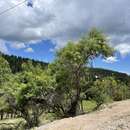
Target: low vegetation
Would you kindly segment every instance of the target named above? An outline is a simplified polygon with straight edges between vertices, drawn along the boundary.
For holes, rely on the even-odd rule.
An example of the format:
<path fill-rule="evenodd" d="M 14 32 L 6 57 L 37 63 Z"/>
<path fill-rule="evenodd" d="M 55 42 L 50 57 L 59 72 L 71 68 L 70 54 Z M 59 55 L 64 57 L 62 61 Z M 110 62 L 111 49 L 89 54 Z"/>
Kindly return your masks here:
<path fill-rule="evenodd" d="M 63 48 L 57 51 L 56 55 L 56 59 L 51 63 L 47 65 L 47 64 L 26 59 L 19 60 L 15 57 L 11 57 L 11 59 L 6 55 L 1 54 L 0 57 L 0 119 L 2 120 L 22 118 L 26 123 L 21 125 L 28 129 L 39 125 L 42 118 L 42 123 L 47 120 L 51 121 L 55 119 L 58 119 L 66 117 L 71 117 L 88 112 L 94 110 L 100 106 L 103 102 L 117 101 L 127 99 L 130 97 L 130 77 L 126 75 L 127 80 L 123 81 L 118 73 L 110 75 L 105 74 L 104 76 L 97 74 L 97 70 L 92 69 L 90 65 L 91 61 L 98 57 L 105 58 L 114 55 L 114 50 L 108 45 L 105 37 L 102 33 L 95 29 L 93 29 L 86 36 L 82 38 L 76 43 L 70 42 Z M 15 64 L 15 66 L 12 65 Z"/>
<path fill-rule="evenodd" d="M 8 119 L 0 121 L 0 130 L 24 130 L 25 128 L 26 123 L 25 120 L 21 119 L 22 118 L 19 118 L 15 119 Z"/>

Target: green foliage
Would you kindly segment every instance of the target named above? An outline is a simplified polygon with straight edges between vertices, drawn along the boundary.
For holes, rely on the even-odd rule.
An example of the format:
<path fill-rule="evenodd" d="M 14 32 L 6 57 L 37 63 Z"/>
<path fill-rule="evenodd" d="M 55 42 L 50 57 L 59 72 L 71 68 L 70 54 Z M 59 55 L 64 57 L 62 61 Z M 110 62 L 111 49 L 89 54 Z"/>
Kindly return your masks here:
<path fill-rule="evenodd" d="M 33 66 L 37 66 L 37 64 L 40 64 L 44 70 L 44 67 L 45 69 L 48 63 L 45 63 L 40 61 L 36 61 L 32 59 L 24 58 L 17 56 L 15 56 L 11 55 L 11 56 L 3 54 L 0 53 L 4 59 L 8 61 L 10 67 L 13 73 L 21 72 L 22 70 L 22 65 L 23 63 L 27 63 L 28 61 L 32 61 Z"/>
<path fill-rule="evenodd" d="M 5 97 L 3 96 L 1 96 L 0 99 L 0 111 L 8 109 L 9 105 L 6 101 Z"/>
<path fill-rule="evenodd" d="M 89 68 L 89 72 L 93 78 L 94 76 L 95 78 L 95 74 L 98 78 L 102 79 L 100 78 L 109 77 L 113 77 L 116 79 L 114 80 L 119 80 L 123 82 L 124 84 L 128 85 L 130 82 L 130 76 L 124 73 L 114 71 L 100 68 Z"/>
<path fill-rule="evenodd" d="M 92 100 L 83 100 L 82 102 L 83 108 L 83 112 L 90 112 L 94 110 L 97 106 L 97 105 L 96 101 Z M 81 106 L 80 105 L 80 107 L 81 107 Z"/>
<path fill-rule="evenodd" d="M 94 58 L 100 56 L 104 58 L 108 57 L 112 55 L 113 55 L 114 49 L 109 46 L 108 45 L 105 35 L 101 32 L 94 28 L 88 33 L 87 37 L 82 38 L 80 41 L 80 43 L 85 45 L 82 49 L 86 52 L 87 58 L 93 59 Z"/>
<path fill-rule="evenodd" d="M 40 117 L 40 125 L 44 125 L 44 124 L 52 122 L 52 121 L 62 119 L 59 117 L 54 113 L 47 112 L 49 113 L 43 113 Z"/>
<path fill-rule="evenodd" d="M 0 121 L 0 130 L 24 130 L 25 129 L 26 121 L 20 118 L 16 119 L 6 120 Z"/>
<path fill-rule="evenodd" d="M 23 64 L 22 67 L 23 71 L 14 75 L 10 73 L 10 77 L 8 81 L 6 81 L 6 85 L 5 83 L 3 88 L 2 86 L 3 96 L 5 104 L 6 105 L 2 106 L 4 110 L 1 114 L 6 111 L 5 110 L 4 107 L 8 106 L 9 111 L 12 110 L 15 112 L 17 111 L 22 114 L 21 115 L 27 122 L 27 127 L 30 127 L 37 126 L 39 122 L 38 119 L 41 114 L 48 108 L 47 101 L 47 95 L 49 90 L 53 89 L 52 86 L 54 81 L 53 80 L 43 69 L 41 65 L 39 63 L 37 66 L 33 66 L 32 60 L 28 62 Z M 4 75 L 4 73 L 1 74 Z M 3 104 L 3 102 L 0 103 Z"/>
<path fill-rule="evenodd" d="M 17 88 L 16 93 L 15 91 L 14 97 L 16 101 L 16 105 L 18 110 L 22 113 L 22 117 L 27 121 L 28 125 L 28 127 L 37 126 L 39 122 L 38 119 L 41 114 L 48 108 L 47 101 L 47 95 L 49 90 L 53 89 L 52 87 L 53 83 L 53 79 L 44 71 L 40 65 L 34 67 L 32 64 L 32 62 L 28 62 L 27 64 L 23 64 L 23 70 L 22 72 L 17 74 L 15 78 L 15 83 L 16 81 L 15 88 Z"/>
<path fill-rule="evenodd" d="M 76 114 L 76 109 L 77 109 L 80 98 L 80 95 L 84 86 L 86 85 L 87 86 L 88 81 L 86 81 L 86 68 L 90 61 L 90 60 L 94 60 L 93 59 L 100 56 L 104 58 L 113 54 L 113 49 L 110 47 L 108 45 L 104 35 L 96 30 L 97 29 L 93 29 L 88 35 L 80 40 L 76 43 L 70 42 L 63 48 L 58 51 L 57 54 L 56 60 L 51 64 L 49 66 L 49 72 L 55 77 L 56 85 L 56 91 L 57 89 L 60 95 L 61 102 L 58 101 L 58 108 L 61 107 L 62 112 L 66 115 L 66 113 L 71 116 L 77 115 Z"/>
<path fill-rule="evenodd" d="M 86 92 L 90 94 L 88 95 L 92 95 L 89 97 L 92 97 L 96 102 L 97 100 L 98 105 L 103 104 L 101 103 L 107 102 L 112 100 L 116 101 L 128 99 L 130 96 L 130 92 L 128 86 L 127 86 L 123 83 L 120 81 L 115 80 L 113 77 L 106 77 L 102 79 L 97 79 L 94 83 L 92 87 Z"/>
<path fill-rule="evenodd" d="M 11 75 L 11 70 L 7 61 L 0 55 L 0 88 L 2 84 L 3 86 L 3 82 L 4 84 L 8 79 L 10 73 Z"/>

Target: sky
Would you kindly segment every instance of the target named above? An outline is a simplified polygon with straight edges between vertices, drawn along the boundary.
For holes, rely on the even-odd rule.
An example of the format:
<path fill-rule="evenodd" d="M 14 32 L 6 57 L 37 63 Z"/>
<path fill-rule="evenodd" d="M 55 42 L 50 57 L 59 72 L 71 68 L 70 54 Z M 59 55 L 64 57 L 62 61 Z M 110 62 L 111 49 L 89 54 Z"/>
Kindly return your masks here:
<path fill-rule="evenodd" d="M 67 43 L 67 42 L 71 40 L 76 41 L 86 34 L 91 28 L 95 27 L 104 32 L 108 40 L 108 44 L 114 48 L 117 52 L 114 57 L 110 57 L 104 60 L 99 58 L 95 59 L 93 62 L 94 67 L 98 67 L 103 68 L 110 69 L 130 74 L 130 64 L 129 66 L 130 53 L 130 0 L 33 0 L 33 8 L 27 6 L 27 1 L 22 4 L 16 8 L 5 13 L 1 15 L 1 13 L 7 9 L 12 7 L 24 1 L 22 0 L 0 0 L 0 51 L 7 54 L 11 54 L 19 56 L 26 57 L 42 61 L 48 62 L 52 62 L 55 57 L 55 51 L 60 48 L 64 47 Z"/>

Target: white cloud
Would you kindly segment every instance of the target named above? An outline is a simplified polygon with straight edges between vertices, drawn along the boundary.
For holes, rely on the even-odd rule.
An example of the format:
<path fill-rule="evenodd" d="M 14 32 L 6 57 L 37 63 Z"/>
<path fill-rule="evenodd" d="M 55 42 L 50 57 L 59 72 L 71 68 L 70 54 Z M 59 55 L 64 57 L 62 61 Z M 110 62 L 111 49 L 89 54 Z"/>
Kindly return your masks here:
<path fill-rule="evenodd" d="M 116 50 L 120 52 L 122 56 L 127 56 L 125 55 L 130 54 L 130 44 L 123 43 L 118 45 L 115 47 Z"/>
<path fill-rule="evenodd" d="M 25 52 L 32 53 L 35 51 L 33 49 L 29 47 L 30 48 L 26 48 L 25 51 Z"/>
<path fill-rule="evenodd" d="M 22 43 L 14 42 L 11 44 L 11 48 L 12 47 L 16 49 L 21 49 L 26 48 L 26 47 L 25 43 Z"/>
<path fill-rule="evenodd" d="M 109 57 L 103 60 L 104 62 L 109 63 L 114 63 L 118 61 L 117 57 L 112 56 L 110 57 Z"/>
<path fill-rule="evenodd" d="M 4 41 L 2 40 L 0 40 L 0 52 L 8 54 L 6 53 L 9 53 L 8 49 Z"/>
<path fill-rule="evenodd" d="M 28 44 L 34 43 L 40 40 L 46 39 L 50 39 L 55 42 L 56 48 L 63 47 L 66 43 L 66 41 L 71 40 L 76 40 L 80 37 L 84 35 L 92 27 L 97 27 L 103 30 L 106 34 L 112 38 L 112 45 L 115 47 L 120 44 L 127 43 L 130 45 L 129 41 L 130 41 L 130 4 L 130 0 L 90 0 L 34 0 L 34 8 L 29 8 L 24 4 L 13 10 L 0 16 L 0 33 L 0 39 L 11 42 L 9 44 L 17 43 L 22 45 L 16 45 L 11 47 L 20 48 L 24 47 L 23 43 L 30 43 Z M 24 0 L 0 0 L 0 12 L 23 1 Z"/>
<path fill-rule="evenodd" d="M 53 52 L 51 53 L 55 52 L 55 49 L 54 48 L 50 48 L 49 51 L 49 52 Z"/>

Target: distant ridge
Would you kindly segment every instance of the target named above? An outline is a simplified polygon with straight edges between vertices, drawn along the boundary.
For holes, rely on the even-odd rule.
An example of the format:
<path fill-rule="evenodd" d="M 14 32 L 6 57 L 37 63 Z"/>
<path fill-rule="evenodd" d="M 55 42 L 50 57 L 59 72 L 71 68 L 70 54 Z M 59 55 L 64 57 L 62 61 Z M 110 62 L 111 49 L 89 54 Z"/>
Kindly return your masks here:
<path fill-rule="evenodd" d="M 38 63 L 39 64 L 44 68 L 49 64 L 45 62 L 32 59 L 20 57 L 21 56 L 8 55 L 0 53 L 9 63 L 10 67 L 11 68 L 13 73 L 16 73 L 21 71 L 22 69 L 21 67 L 22 63 L 29 61 L 33 61 L 32 62 L 35 67 Z M 104 78 L 102 77 L 112 76 L 118 80 L 120 80 L 127 84 L 130 83 L 130 76 L 128 74 L 124 73 L 111 70 L 99 68 L 90 68 L 89 70 L 93 76 L 98 76 L 98 78 Z"/>
<path fill-rule="evenodd" d="M 44 68 L 48 65 L 48 63 L 36 60 L 27 58 L 25 58 L 18 56 L 3 54 L 1 52 L 2 57 L 6 59 L 8 62 L 13 73 L 16 73 L 21 71 L 22 69 L 22 64 L 28 62 L 28 61 L 32 61 L 32 63 L 35 67 L 38 63 L 39 64 Z"/>
<path fill-rule="evenodd" d="M 130 76 L 128 74 L 124 73 L 111 70 L 99 68 L 90 68 L 89 71 L 93 73 L 92 74 L 94 77 L 95 75 L 99 78 L 108 77 L 106 76 L 111 76 L 118 80 L 122 81 L 127 84 L 130 83 Z"/>

